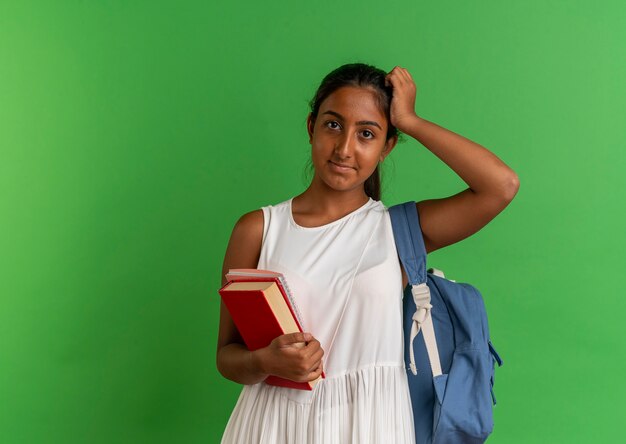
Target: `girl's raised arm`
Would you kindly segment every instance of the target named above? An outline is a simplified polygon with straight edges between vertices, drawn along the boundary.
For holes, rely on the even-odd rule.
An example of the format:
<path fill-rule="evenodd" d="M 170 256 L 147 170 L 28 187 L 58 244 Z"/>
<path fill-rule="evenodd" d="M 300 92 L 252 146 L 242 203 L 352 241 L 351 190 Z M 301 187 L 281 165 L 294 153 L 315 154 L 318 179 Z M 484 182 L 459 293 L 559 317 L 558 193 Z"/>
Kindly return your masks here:
<path fill-rule="evenodd" d="M 457 242 L 477 232 L 489 222 L 509 204 L 519 190 L 519 180 L 515 172 L 504 163 L 494 154 L 480 145 L 464 137 L 417 116 L 414 109 L 416 92 L 416 86 L 407 70 L 396 66 L 387 76 L 387 81 L 393 86 L 393 97 L 391 105 L 391 116 L 392 124 L 401 131 L 417 140 L 451 168 L 468 184 L 469 188 L 455 195 L 446 198 L 425 200 L 417 203 L 421 226 L 427 253 Z"/>

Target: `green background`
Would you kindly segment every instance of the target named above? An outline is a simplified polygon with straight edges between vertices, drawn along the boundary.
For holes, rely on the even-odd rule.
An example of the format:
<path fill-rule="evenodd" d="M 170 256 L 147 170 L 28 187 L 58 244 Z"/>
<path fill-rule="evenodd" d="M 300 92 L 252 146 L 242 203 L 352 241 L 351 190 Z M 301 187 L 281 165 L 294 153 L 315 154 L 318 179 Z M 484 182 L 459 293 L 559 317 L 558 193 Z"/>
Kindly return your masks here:
<path fill-rule="evenodd" d="M 519 194 L 507 209 L 475 236 L 430 255 L 430 265 L 444 270 L 450 278 L 475 284 L 486 297 L 493 339 L 505 362 L 497 375 L 494 443 L 619 443 L 626 411 L 624 335 L 625 161 L 626 8 L 622 1 L 455 1 L 263 2 L 65 1 L 0 1 L 0 442 L 5 443 L 217 443 L 241 388 L 219 376 L 215 364 L 220 266 L 232 225 L 242 213 L 289 198 L 303 190 L 309 146 L 305 128 L 308 102 L 325 73 L 344 63 L 362 61 L 389 70 L 397 64 L 410 70 L 418 86 L 417 114 L 486 146 L 516 171 L 522 181 Z M 384 172 L 384 203 L 449 196 L 467 187 L 452 171 L 412 138 L 397 146 Z"/>

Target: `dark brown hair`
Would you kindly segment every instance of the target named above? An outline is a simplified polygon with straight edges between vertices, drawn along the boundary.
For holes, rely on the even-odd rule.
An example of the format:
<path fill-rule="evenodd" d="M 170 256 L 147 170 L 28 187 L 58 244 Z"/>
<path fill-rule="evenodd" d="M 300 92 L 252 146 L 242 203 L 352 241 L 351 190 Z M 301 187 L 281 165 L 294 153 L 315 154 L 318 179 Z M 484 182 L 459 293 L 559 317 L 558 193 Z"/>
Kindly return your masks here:
<path fill-rule="evenodd" d="M 398 135 L 398 130 L 391 124 L 390 113 L 390 107 L 392 96 L 392 87 L 385 85 L 386 72 L 371 65 L 360 63 L 344 64 L 324 77 L 313 98 L 309 103 L 313 122 L 316 120 L 321 103 L 331 94 L 338 89 L 345 86 L 364 87 L 372 88 L 376 94 L 378 105 L 387 119 L 388 125 L 386 140 Z M 378 165 L 371 176 L 365 181 L 364 186 L 365 193 L 370 197 L 376 200 L 381 200 L 381 179 Z"/>

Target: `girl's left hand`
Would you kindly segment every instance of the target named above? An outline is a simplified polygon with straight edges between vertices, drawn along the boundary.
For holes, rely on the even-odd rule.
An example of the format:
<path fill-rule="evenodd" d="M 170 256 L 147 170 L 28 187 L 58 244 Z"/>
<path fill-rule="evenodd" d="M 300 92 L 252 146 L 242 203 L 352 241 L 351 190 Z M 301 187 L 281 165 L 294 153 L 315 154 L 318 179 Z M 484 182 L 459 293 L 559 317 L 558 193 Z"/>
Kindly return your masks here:
<path fill-rule="evenodd" d="M 391 123 L 400 131 L 405 132 L 403 127 L 408 125 L 410 121 L 416 118 L 415 107 L 416 94 L 417 88 L 410 74 L 406 69 L 396 66 L 385 76 L 385 82 L 387 86 L 391 85 L 393 89 L 393 93 L 390 111 Z"/>

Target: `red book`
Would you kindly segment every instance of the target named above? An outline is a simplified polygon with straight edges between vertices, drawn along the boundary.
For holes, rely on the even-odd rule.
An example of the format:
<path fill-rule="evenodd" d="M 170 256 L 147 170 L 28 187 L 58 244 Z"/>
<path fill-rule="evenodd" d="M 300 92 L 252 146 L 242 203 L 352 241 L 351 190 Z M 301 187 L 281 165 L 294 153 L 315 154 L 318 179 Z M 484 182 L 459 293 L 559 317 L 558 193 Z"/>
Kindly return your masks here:
<path fill-rule="evenodd" d="M 269 345 L 273 339 L 280 335 L 302 331 L 299 313 L 283 275 L 279 273 L 264 270 L 246 269 L 230 270 L 226 276 L 228 283 L 218 291 L 248 349 L 252 351 Z M 312 390 L 315 385 L 324 375 L 317 379 L 309 382 L 297 382 L 271 375 L 264 380 L 267 384 L 304 390 Z"/>

